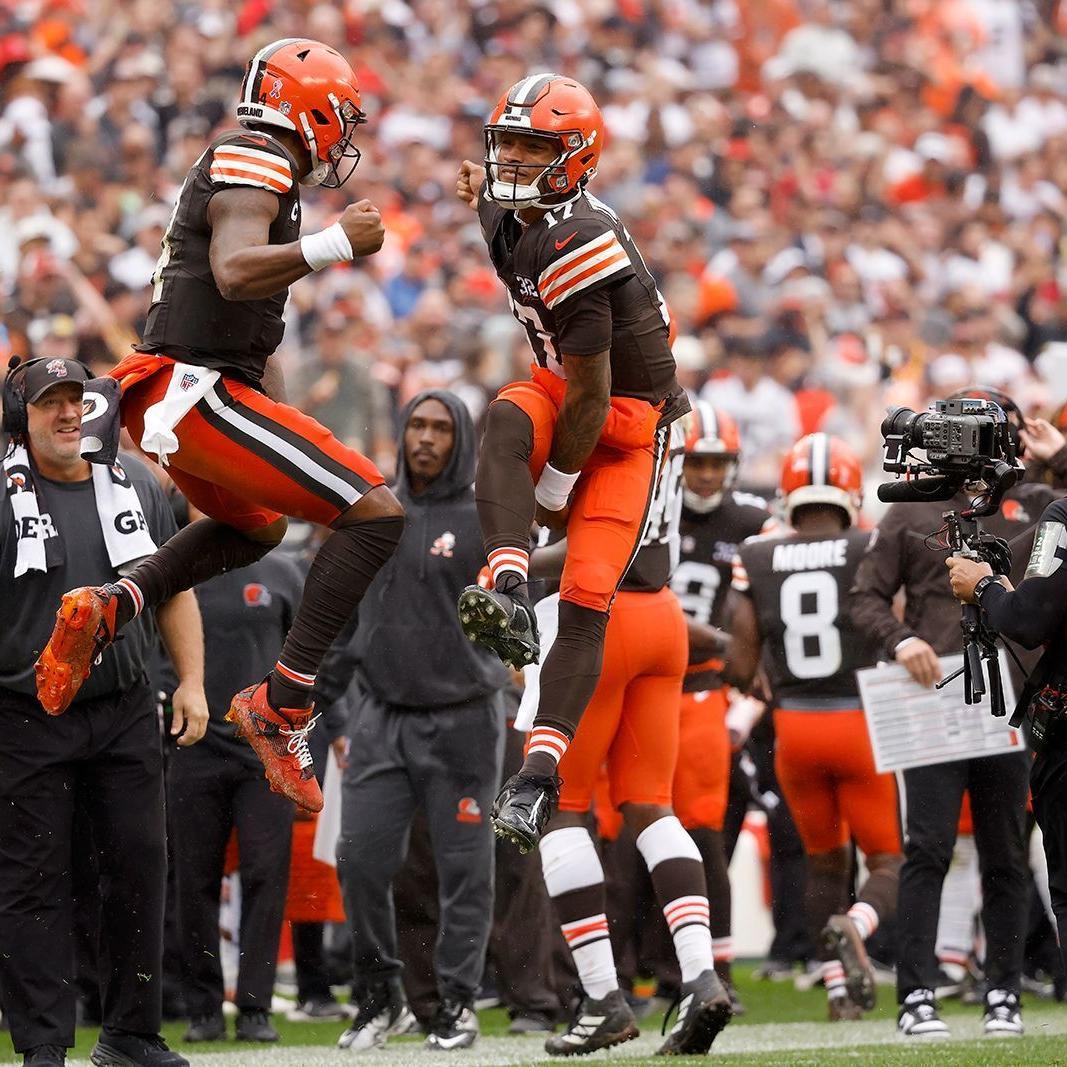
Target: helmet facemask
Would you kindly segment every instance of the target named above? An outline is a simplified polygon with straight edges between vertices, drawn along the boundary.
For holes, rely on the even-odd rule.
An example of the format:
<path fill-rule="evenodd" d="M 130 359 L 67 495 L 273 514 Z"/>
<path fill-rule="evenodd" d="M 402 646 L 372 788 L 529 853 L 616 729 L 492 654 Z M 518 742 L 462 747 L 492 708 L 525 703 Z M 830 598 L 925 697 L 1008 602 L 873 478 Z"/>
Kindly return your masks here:
<path fill-rule="evenodd" d="M 334 118 L 342 132 L 340 138 L 327 150 L 328 159 L 321 159 L 318 152 L 315 125 L 330 126 L 331 120 L 315 108 L 310 117 L 303 111 L 300 116 L 303 136 L 313 162 L 312 170 L 300 180 L 302 185 L 328 188 L 339 188 L 349 179 L 361 157 L 361 151 L 353 144 L 357 127 L 366 122 L 365 113 L 349 100 L 340 102 L 332 92 L 328 97 L 334 112 Z"/>
<path fill-rule="evenodd" d="M 486 192 L 487 198 L 504 207 L 519 210 L 530 207 L 547 210 L 571 198 L 596 171 L 588 171 L 575 183 L 568 172 L 568 162 L 588 145 L 580 132 L 549 133 L 498 123 L 485 125 L 484 132 L 486 150 L 484 162 L 487 177 Z M 500 162 L 497 157 L 496 135 L 503 132 L 516 133 L 553 142 L 559 149 L 557 156 L 546 163 Z M 501 168 L 515 171 L 515 177 L 502 180 L 498 175 Z"/>

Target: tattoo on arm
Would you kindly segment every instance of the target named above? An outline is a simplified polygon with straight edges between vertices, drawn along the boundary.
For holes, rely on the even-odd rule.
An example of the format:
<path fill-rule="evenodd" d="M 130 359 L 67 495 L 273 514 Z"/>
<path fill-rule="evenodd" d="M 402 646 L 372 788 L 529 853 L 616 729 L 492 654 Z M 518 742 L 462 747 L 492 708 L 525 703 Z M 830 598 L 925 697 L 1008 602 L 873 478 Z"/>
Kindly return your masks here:
<path fill-rule="evenodd" d="M 562 472 L 572 473 L 580 470 L 596 445 L 608 414 L 610 403 L 611 376 L 609 351 L 605 351 L 593 356 L 569 356 L 564 354 L 562 358 L 567 380 L 567 388 L 556 423 L 550 460 L 551 465 Z"/>

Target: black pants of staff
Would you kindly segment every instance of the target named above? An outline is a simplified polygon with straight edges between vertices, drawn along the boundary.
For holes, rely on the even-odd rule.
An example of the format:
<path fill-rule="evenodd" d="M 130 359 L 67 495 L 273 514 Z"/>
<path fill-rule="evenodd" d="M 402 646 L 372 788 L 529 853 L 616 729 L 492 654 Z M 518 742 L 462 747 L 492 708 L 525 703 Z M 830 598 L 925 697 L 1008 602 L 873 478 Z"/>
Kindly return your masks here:
<path fill-rule="evenodd" d="M 969 791 L 981 874 L 986 952 L 985 969 L 988 987 L 1019 992 L 1024 950 L 1030 875 L 1027 859 L 1025 828 L 1029 754 L 1021 752 L 910 769 L 903 772 L 905 817 L 905 861 L 900 876 L 897 917 L 898 935 L 897 988 L 899 1002 L 917 988 L 933 989 L 937 983 L 936 940 L 942 884 L 951 861 L 964 789 Z"/>
<path fill-rule="evenodd" d="M 169 781 L 180 931 L 182 936 L 185 1003 L 190 1017 L 221 1014 L 224 992 L 220 955 L 219 902 L 226 848 L 232 829 L 237 831 L 241 893 L 239 940 L 239 967 L 235 1001 L 237 1008 L 270 1010 L 289 875 L 294 805 L 285 798 L 270 791 L 261 768 L 198 746 L 180 750 L 171 760 Z"/>
<path fill-rule="evenodd" d="M 497 695 L 464 705 L 414 711 L 387 708 L 365 693 L 353 728 L 350 762 L 344 773 L 341 835 L 337 847 L 338 870 L 352 932 L 357 982 L 376 984 L 402 972 L 393 885 L 406 856 L 413 817 L 418 807 L 425 812 L 437 875 L 440 925 L 434 949 L 434 969 L 441 995 L 472 1001 L 480 986 L 491 921 L 493 892 L 493 839 L 488 816 L 499 783 L 503 746 L 503 706 Z"/>
<path fill-rule="evenodd" d="M 161 745 L 153 697 L 147 684 L 105 698 L 78 702 L 60 717 L 49 717 L 34 698 L 0 690 L 0 995 L 17 1052 L 43 1044 L 74 1045 L 76 986 L 74 979 L 72 869 L 75 850 L 95 847 L 100 874 L 99 972 L 102 1022 L 107 1028 L 155 1035 L 160 1028 L 164 901 L 166 862 Z M 88 814 L 93 844 L 73 835 L 77 808 Z"/>
<path fill-rule="evenodd" d="M 1030 783 L 1035 814 L 1043 836 L 1043 845 L 1047 861 L 1050 896 L 1058 931 L 1060 951 L 1067 968 L 1067 729 L 1061 724 L 1050 738 L 1045 750 L 1036 756 L 1031 770 Z"/>

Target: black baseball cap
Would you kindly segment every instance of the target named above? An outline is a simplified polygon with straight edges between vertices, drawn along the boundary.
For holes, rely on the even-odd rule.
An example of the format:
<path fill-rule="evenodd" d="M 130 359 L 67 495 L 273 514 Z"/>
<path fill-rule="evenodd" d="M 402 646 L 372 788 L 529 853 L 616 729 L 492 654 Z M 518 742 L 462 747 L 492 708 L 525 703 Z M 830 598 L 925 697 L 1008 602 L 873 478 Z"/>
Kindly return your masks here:
<path fill-rule="evenodd" d="M 74 382 L 80 385 L 90 379 L 91 375 L 87 367 L 78 360 L 59 358 L 52 358 L 31 363 L 22 374 L 22 382 L 24 394 L 27 403 L 33 403 L 40 399 L 53 386 Z"/>

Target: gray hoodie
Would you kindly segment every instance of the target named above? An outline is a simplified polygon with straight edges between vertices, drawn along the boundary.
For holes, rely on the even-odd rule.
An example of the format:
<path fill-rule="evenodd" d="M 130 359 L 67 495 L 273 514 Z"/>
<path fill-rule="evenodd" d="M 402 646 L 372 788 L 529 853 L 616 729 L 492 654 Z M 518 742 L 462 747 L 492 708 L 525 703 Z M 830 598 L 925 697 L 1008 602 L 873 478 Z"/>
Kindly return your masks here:
<path fill-rule="evenodd" d="M 430 390 L 418 394 L 402 412 L 398 445 L 400 468 L 394 491 L 406 510 L 405 529 L 396 552 L 375 578 L 360 605 L 358 623 L 349 650 L 359 666 L 363 682 L 382 703 L 416 710 L 478 700 L 504 687 L 508 673 L 494 654 L 472 644 L 460 629 L 455 603 L 464 587 L 473 583 L 486 560 L 473 490 L 476 455 L 475 429 L 465 405 L 450 391 Z M 403 431 L 414 408 L 429 397 L 441 401 L 452 414 L 455 435 L 452 454 L 442 473 L 421 494 L 412 494 L 403 446 Z"/>

